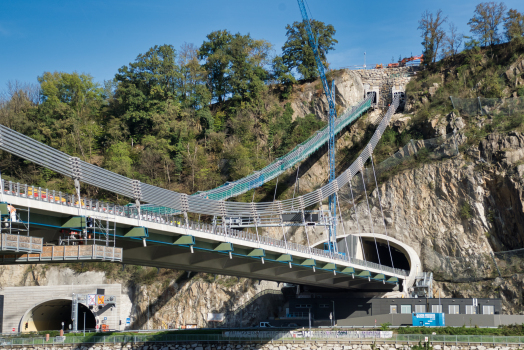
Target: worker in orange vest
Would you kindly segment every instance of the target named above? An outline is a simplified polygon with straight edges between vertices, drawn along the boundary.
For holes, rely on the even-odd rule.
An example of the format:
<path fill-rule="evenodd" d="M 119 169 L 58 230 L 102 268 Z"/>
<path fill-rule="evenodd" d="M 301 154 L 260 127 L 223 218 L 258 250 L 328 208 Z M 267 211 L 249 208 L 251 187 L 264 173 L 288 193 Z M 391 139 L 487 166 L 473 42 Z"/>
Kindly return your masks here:
<path fill-rule="evenodd" d="M 16 214 L 16 208 L 10 204 L 9 205 L 8 203 L 7 208 L 10 213 L 10 219 L 12 222 L 16 222 L 17 221 Z"/>

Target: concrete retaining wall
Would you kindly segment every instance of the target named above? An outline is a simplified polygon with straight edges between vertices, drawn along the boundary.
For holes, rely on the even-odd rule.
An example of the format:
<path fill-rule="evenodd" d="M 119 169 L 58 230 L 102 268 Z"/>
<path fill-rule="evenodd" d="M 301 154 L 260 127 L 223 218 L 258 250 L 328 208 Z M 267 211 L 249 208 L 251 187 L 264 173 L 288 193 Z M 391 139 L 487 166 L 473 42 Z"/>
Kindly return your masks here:
<path fill-rule="evenodd" d="M 366 344 L 350 344 L 346 341 L 342 342 L 299 341 L 293 342 L 282 342 L 278 341 L 273 343 L 250 343 L 246 342 L 240 343 L 176 343 L 157 343 L 148 345 L 114 344 L 110 345 L 96 344 L 88 346 L 77 346 L 29 347 L 25 347 L 22 349 L 41 350 L 53 350 L 57 349 L 64 350 L 166 350 L 269 350 L 398 350 L 396 349 L 409 350 L 416 344 L 411 345 L 394 343 Z M 479 346 L 465 344 L 451 346 L 433 345 L 433 350 L 511 350 L 522 349 L 522 346 L 517 345 L 501 346 Z"/>

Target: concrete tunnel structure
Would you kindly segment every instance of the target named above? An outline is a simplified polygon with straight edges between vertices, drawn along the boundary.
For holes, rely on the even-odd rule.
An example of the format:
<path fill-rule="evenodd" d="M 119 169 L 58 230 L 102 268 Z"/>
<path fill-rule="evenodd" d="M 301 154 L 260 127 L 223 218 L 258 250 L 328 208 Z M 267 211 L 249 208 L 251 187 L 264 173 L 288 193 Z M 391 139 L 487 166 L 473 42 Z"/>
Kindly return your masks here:
<path fill-rule="evenodd" d="M 380 263 L 387 266 L 404 269 L 410 272 L 405 281 L 405 289 L 414 285 L 416 275 L 422 271 L 422 266 L 420 258 L 416 251 L 407 244 L 387 235 L 375 233 L 353 233 L 355 234 L 337 235 L 337 245 L 339 252 L 347 253 L 349 249 L 350 255 L 360 260 L 364 260 L 378 264 Z M 311 244 L 311 248 L 323 249 L 324 243 L 327 243 L 328 239 Z"/>

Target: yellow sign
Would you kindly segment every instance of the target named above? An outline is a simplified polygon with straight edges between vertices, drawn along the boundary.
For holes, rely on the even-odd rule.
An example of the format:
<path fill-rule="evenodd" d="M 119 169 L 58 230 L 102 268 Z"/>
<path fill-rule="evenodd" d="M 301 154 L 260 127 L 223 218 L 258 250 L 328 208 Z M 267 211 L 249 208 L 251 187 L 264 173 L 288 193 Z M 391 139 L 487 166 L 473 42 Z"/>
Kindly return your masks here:
<path fill-rule="evenodd" d="M 97 304 L 100 305 L 104 305 L 104 295 L 97 295 Z"/>

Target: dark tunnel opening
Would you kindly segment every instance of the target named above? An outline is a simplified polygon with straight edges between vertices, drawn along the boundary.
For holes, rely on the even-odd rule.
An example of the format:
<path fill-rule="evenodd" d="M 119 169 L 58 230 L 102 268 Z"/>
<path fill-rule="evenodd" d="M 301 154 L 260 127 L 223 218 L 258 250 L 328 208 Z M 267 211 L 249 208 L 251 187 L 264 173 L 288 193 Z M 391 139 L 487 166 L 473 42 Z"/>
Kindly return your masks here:
<path fill-rule="evenodd" d="M 72 329 L 71 310 L 72 312 L 72 301 L 65 299 L 57 299 L 47 301 L 36 306 L 27 313 L 22 321 L 21 328 L 21 332 L 58 330 L 62 329 L 62 321 L 64 324 L 64 330 Z M 96 329 L 96 320 L 94 314 L 84 304 L 78 304 L 78 330 L 84 330 L 84 312 L 85 314 L 85 329 Z"/>
<path fill-rule="evenodd" d="M 372 262 L 379 263 L 386 266 L 407 270 L 410 271 L 410 266 L 408 257 L 403 252 L 391 245 L 386 244 L 388 243 L 378 242 L 375 246 L 375 241 L 371 240 L 364 240 L 363 243 L 364 247 L 365 259 Z M 378 249 L 378 255 L 376 254 Z"/>

